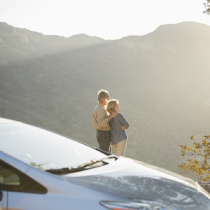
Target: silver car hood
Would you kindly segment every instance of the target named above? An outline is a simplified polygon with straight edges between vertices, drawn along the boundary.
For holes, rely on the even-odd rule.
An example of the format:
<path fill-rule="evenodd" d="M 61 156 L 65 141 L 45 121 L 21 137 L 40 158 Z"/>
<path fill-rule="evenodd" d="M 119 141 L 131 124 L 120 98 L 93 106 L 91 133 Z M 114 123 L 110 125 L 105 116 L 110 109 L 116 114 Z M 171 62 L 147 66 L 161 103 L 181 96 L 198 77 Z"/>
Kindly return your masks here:
<path fill-rule="evenodd" d="M 210 195 L 205 190 L 192 180 L 184 177 L 172 172 L 138 161 L 133 160 L 126 158 L 120 158 L 116 161 L 114 161 L 108 165 L 78 173 L 66 175 L 65 180 L 85 187 L 115 195 L 128 199 L 137 201 L 140 199 L 162 202 L 167 205 L 175 207 L 178 209 L 192 209 L 197 209 L 199 204 L 199 210 L 206 210 L 210 209 Z"/>

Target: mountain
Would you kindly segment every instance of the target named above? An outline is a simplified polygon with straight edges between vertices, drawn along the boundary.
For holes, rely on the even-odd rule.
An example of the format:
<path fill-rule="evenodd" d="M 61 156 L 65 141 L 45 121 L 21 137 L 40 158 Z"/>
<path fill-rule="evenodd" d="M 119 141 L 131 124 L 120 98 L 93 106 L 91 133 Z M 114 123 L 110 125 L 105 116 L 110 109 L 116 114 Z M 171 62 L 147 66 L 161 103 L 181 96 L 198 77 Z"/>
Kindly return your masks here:
<path fill-rule="evenodd" d="M 173 171 L 178 172 L 177 164 L 183 162 L 180 150 L 180 144 L 191 144 L 190 136 L 194 135 L 198 140 L 209 133 L 210 101 L 210 85 L 209 81 L 210 75 L 210 65 L 208 57 L 210 53 L 210 27 L 203 24 L 192 22 L 160 26 L 153 32 L 143 36 L 130 36 L 117 40 L 111 40 L 107 41 L 97 37 L 91 37 L 84 34 L 77 35 L 67 38 L 56 36 L 48 36 L 25 29 L 16 28 L 5 23 L 0 23 L 0 116 L 21 121 L 54 131 L 94 146 L 98 146 L 95 136 L 95 131 L 92 125 L 92 112 L 97 103 L 97 91 L 101 89 L 108 89 L 111 98 L 117 98 L 120 102 L 121 111 L 131 125 L 127 132 L 129 140 L 126 152 L 126 156 L 153 164 Z"/>

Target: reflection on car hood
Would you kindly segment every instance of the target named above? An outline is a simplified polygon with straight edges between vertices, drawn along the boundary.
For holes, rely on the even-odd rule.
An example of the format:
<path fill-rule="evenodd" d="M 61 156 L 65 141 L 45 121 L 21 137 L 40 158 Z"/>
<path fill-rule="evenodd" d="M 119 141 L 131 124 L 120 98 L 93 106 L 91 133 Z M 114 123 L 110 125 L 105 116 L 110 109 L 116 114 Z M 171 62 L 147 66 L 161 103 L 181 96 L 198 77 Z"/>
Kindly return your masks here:
<path fill-rule="evenodd" d="M 96 169 L 91 170 L 90 174 L 86 173 L 85 175 L 72 177 L 67 175 L 65 178 L 68 181 L 73 182 L 86 187 L 96 190 L 102 191 L 110 194 L 114 194 L 125 198 L 135 200 L 144 199 L 162 202 L 167 205 L 173 206 L 179 209 L 185 209 L 187 204 L 187 209 L 195 209 L 199 206 L 199 210 L 205 209 L 206 210 L 210 209 L 210 198 L 208 193 L 196 184 L 193 180 L 187 179 L 172 172 L 153 166 L 137 161 L 125 158 L 121 158 L 109 166 L 101 167 L 102 171 L 98 171 L 92 172 Z M 109 169 L 113 167 L 113 171 Z"/>

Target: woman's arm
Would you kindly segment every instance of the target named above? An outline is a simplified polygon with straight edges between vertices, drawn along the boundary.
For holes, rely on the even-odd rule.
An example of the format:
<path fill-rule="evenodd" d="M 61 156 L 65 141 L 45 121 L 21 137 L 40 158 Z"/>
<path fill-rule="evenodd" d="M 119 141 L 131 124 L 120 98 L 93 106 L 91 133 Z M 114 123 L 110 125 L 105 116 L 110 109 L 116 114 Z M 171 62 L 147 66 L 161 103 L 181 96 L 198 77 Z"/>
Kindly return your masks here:
<path fill-rule="evenodd" d="M 118 114 L 119 120 L 125 127 L 127 130 L 129 128 L 129 124 L 122 114 L 120 114 L 122 113 Z M 122 128 L 121 127 L 121 129 L 122 129 Z M 123 130 L 124 130 L 124 129 L 123 128 Z"/>

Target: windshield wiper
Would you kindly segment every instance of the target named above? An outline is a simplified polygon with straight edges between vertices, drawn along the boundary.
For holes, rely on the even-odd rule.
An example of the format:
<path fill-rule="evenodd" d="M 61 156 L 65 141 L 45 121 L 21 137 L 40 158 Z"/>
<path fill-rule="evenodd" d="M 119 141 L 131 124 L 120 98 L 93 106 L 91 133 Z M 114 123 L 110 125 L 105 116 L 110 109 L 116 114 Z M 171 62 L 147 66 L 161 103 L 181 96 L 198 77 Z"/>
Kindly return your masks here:
<path fill-rule="evenodd" d="M 116 161 L 119 157 L 115 155 L 109 155 L 109 156 L 104 158 L 98 159 L 94 159 L 82 164 L 77 167 L 78 168 L 85 168 L 83 167 L 91 166 L 99 162 L 104 162 L 104 160 L 108 159 L 115 158 Z M 107 163 L 106 161 L 105 163 Z"/>
<path fill-rule="evenodd" d="M 104 164 L 103 165 L 108 164 L 109 163 L 105 161 L 108 159 L 116 158 L 115 159 L 116 161 L 119 157 L 115 155 L 109 155 L 109 156 L 104 158 L 98 159 L 94 159 L 80 165 L 76 168 L 69 167 L 69 168 L 53 169 L 49 169 L 44 171 L 54 174 L 60 174 L 58 175 L 62 174 L 65 175 L 63 174 L 73 173 L 86 170 L 90 169 L 90 167 L 91 166 L 95 164 L 100 162 Z M 92 168 L 99 167 L 97 166 L 93 167 L 91 167 Z M 87 167 L 89 168 L 86 168 Z"/>

